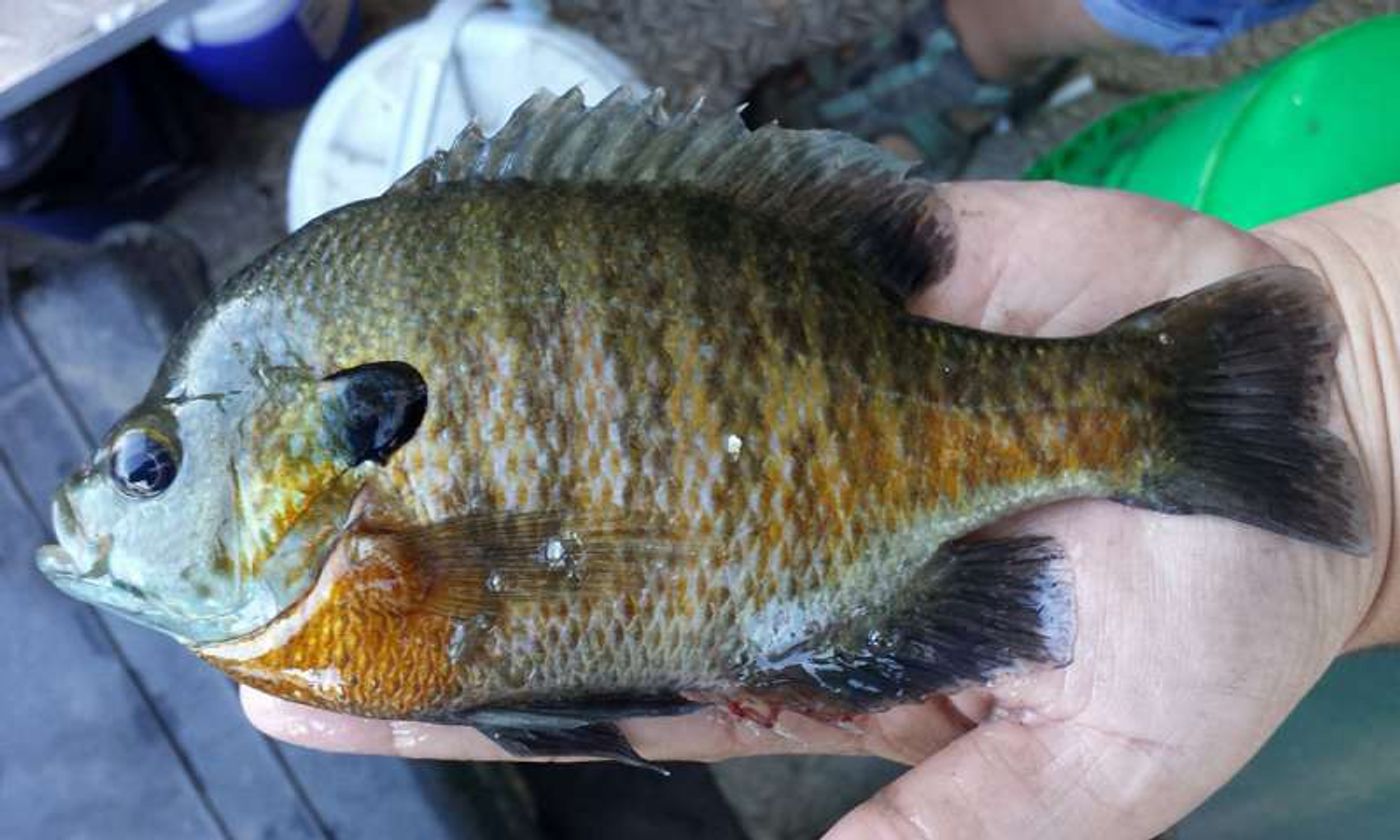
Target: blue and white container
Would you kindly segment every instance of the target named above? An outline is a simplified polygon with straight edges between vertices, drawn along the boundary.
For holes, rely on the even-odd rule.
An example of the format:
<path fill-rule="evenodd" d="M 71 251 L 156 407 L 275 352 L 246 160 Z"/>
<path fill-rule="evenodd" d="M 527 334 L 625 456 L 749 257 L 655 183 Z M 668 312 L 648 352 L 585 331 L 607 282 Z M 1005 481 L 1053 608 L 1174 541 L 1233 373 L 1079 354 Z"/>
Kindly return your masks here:
<path fill-rule="evenodd" d="M 393 181 L 437 149 L 447 148 L 467 124 L 473 121 L 488 133 L 498 130 L 518 105 L 541 89 L 561 93 L 578 86 L 592 104 L 624 85 L 640 92 L 647 90 L 633 70 L 621 59 L 587 36 L 549 20 L 538 0 L 515 0 L 507 6 L 486 0 L 439 0 L 429 15 L 381 37 L 358 54 L 334 80 L 310 112 L 295 147 L 288 180 L 287 221 L 290 231 L 337 206 L 381 194 Z"/>
<path fill-rule="evenodd" d="M 249 106 L 265 108 L 294 107 L 310 103 L 354 51 L 359 31 L 357 0 L 215 0 L 202 9 L 162 30 L 158 40 L 181 64 L 206 85 L 230 99 Z"/>

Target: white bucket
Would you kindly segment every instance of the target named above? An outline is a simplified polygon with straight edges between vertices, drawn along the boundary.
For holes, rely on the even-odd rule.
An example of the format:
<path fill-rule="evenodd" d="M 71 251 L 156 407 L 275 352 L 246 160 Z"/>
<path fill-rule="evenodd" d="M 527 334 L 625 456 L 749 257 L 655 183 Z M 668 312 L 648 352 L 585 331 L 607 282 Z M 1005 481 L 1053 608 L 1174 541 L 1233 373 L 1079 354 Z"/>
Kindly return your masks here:
<path fill-rule="evenodd" d="M 519 104 L 542 89 L 560 93 L 578 85 L 592 104 L 622 85 L 644 90 L 636 76 L 624 62 L 588 37 L 548 21 L 533 4 L 509 9 L 487 8 L 482 0 L 442 0 L 429 16 L 389 33 L 361 52 L 333 81 L 311 111 L 295 147 L 289 174 L 287 224 L 292 231 L 325 212 L 354 201 L 379 195 L 407 170 L 439 148 L 445 148 L 474 118 L 488 134 L 500 127 Z"/>

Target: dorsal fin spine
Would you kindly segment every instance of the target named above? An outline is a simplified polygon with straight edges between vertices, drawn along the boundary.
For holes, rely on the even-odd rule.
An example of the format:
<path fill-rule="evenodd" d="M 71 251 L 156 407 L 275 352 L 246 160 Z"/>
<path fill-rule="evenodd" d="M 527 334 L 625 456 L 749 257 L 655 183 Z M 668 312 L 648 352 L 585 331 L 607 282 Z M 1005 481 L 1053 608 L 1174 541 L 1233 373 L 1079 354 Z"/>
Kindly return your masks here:
<path fill-rule="evenodd" d="M 620 89 L 589 109 L 579 89 L 558 96 L 540 92 L 522 105 L 500 131 L 489 138 L 473 125 L 463 132 L 448 151 L 433 155 L 393 185 L 389 193 L 425 191 L 448 182 L 519 180 L 542 185 L 569 183 L 682 189 L 721 198 L 744 210 L 775 219 L 848 249 L 855 263 L 901 298 L 940 276 L 952 257 L 937 211 L 935 184 L 909 175 L 911 165 L 878 148 L 848 136 L 828 131 L 793 131 L 770 125 L 750 132 L 735 114 L 703 116 L 693 109 L 672 117 L 665 112 L 659 91 L 638 102 L 627 89 Z"/>

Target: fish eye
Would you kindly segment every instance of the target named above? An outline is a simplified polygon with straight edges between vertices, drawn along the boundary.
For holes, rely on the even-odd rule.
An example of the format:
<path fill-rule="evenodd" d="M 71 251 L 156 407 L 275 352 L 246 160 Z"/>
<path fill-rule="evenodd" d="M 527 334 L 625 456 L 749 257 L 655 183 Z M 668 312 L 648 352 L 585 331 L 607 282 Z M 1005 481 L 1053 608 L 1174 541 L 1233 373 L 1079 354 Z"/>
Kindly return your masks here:
<path fill-rule="evenodd" d="M 178 450 L 174 442 L 158 431 L 137 428 L 123 431 L 110 447 L 110 474 L 119 491 L 132 498 L 143 499 L 153 498 L 164 492 L 174 481 L 178 467 Z"/>

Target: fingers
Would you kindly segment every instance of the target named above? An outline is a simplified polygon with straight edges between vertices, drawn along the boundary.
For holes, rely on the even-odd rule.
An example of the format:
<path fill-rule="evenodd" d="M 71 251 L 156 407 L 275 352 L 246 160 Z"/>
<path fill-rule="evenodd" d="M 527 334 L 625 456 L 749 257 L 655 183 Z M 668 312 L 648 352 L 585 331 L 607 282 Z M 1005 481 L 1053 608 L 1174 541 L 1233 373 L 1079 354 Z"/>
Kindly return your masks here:
<path fill-rule="evenodd" d="M 501 760 L 516 759 L 471 726 L 363 719 L 286 702 L 244 687 L 242 693 L 244 708 L 252 724 L 274 738 L 317 749 L 423 758 L 473 760 Z M 834 729 L 797 716 L 785 716 L 772 727 L 765 727 L 718 710 L 708 709 L 676 718 L 625 721 L 621 725 L 636 751 L 649 760 L 715 760 L 735 755 L 799 752 L 813 750 L 835 753 L 861 753 L 859 732 Z"/>
<path fill-rule="evenodd" d="M 240 692 L 244 712 L 252 724 L 269 736 L 293 744 L 326 751 L 436 758 L 504 759 L 506 755 L 498 746 L 472 728 L 366 719 L 334 713 L 284 701 L 256 690 L 243 687 Z"/>
<path fill-rule="evenodd" d="M 1396 537 L 1396 478 L 1400 471 L 1395 455 L 1400 449 L 1400 356 L 1400 259 L 1394 244 L 1400 240 L 1400 186 L 1394 186 L 1274 223 L 1257 232 L 1296 263 L 1316 270 L 1328 281 L 1342 317 L 1345 338 L 1337 359 L 1337 379 L 1342 408 L 1339 413 L 1361 456 L 1372 497 L 1372 522 L 1378 562 L 1373 566 L 1370 603 L 1347 646 L 1348 651 L 1378 645 L 1400 643 L 1400 541 Z"/>
<path fill-rule="evenodd" d="M 772 726 L 764 726 L 714 707 L 683 716 L 623 721 L 621 727 L 638 753 L 651 760 L 712 761 L 735 756 L 783 753 L 873 754 L 910 764 L 952 741 L 973 725 L 949 700 L 936 700 L 929 703 L 903 707 L 838 726 L 783 712 Z M 490 760 L 516 760 L 473 727 L 358 718 L 290 703 L 246 687 L 240 690 L 245 713 L 252 723 L 269 736 L 301 746 L 330 751 L 393 755 L 415 758 Z M 976 708 L 976 698 L 969 697 L 964 708 Z"/>
<path fill-rule="evenodd" d="M 1048 184 L 954 184 L 939 191 L 957 249 L 949 274 L 910 304 L 922 314 L 1000 331 L 1065 335 L 1092 331 L 1142 306 L 1249 268 L 1281 261 L 1277 253 L 1259 241 L 1224 224 L 1141 197 Z M 678 718 L 625 721 L 621 727 L 639 753 L 650 760 L 703 760 L 764 753 L 871 753 L 912 763 L 953 742 L 970 724 L 947 702 L 905 707 L 839 727 L 784 713 L 771 729 L 714 709 Z M 357 719 L 285 703 L 245 689 L 244 702 L 250 720 L 271 736 L 314 748 L 430 758 L 494 760 L 509 756 L 471 727 Z M 1011 755 L 1025 756 L 1014 739 L 1024 737 L 993 723 L 931 760 L 935 766 L 962 773 L 961 762 L 1009 790 L 1011 780 L 992 777 L 997 765 L 976 765 L 979 750 L 996 748 L 1002 738 Z M 911 773 L 911 779 L 933 785 L 922 768 Z M 878 819 L 879 808 L 871 805 L 862 819 Z M 971 796 L 946 787 L 943 796 Z M 993 818 L 1012 820 L 1015 809 Z"/>
<path fill-rule="evenodd" d="M 1344 636 L 1326 617 L 1346 610 L 1355 599 L 1329 582 L 1337 574 L 1353 576 L 1352 565 L 1329 565 L 1322 550 L 1288 544 L 1283 538 L 1212 518 L 1175 519 L 1100 502 L 1077 502 L 1037 510 L 1011 523 L 1014 533 L 1055 533 L 1076 560 L 1075 585 L 1079 606 L 1075 664 L 1061 672 L 1062 686 L 1037 678 L 1022 692 L 997 691 L 998 708 L 990 720 L 924 761 L 839 823 L 827 840 L 902 838 L 1148 838 L 1169 827 L 1239 770 L 1328 664 Z"/>
<path fill-rule="evenodd" d="M 1160 783 L 1161 746 L 1117 738 L 1062 722 L 1032 727 L 1005 719 L 985 725 L 924 762 L 845 817 L 827 836 L 827 840 L 881 840 L 885 838 L 994 839 L 1035 837 L 1044 840 L 1091 837 L 1148 838 L 1165 829 L 1195 802 L 1182 802 L 1180 792 Z"/>
<path fill-rule="evenodd" d="M 1093 331 L 1141 307 L 1248 269 L 1282 262 L 1280 255 L 1265 243 L 1225 223 L 1192 213 L 1181 207 L 1137 195 L 1044 182 L 969 182 L 944 185 L 939 192 L 955 252 L 950 274 L 924 291 L 910 306 L 921 314 L 1002 332 L 1070 335 Z"/>

